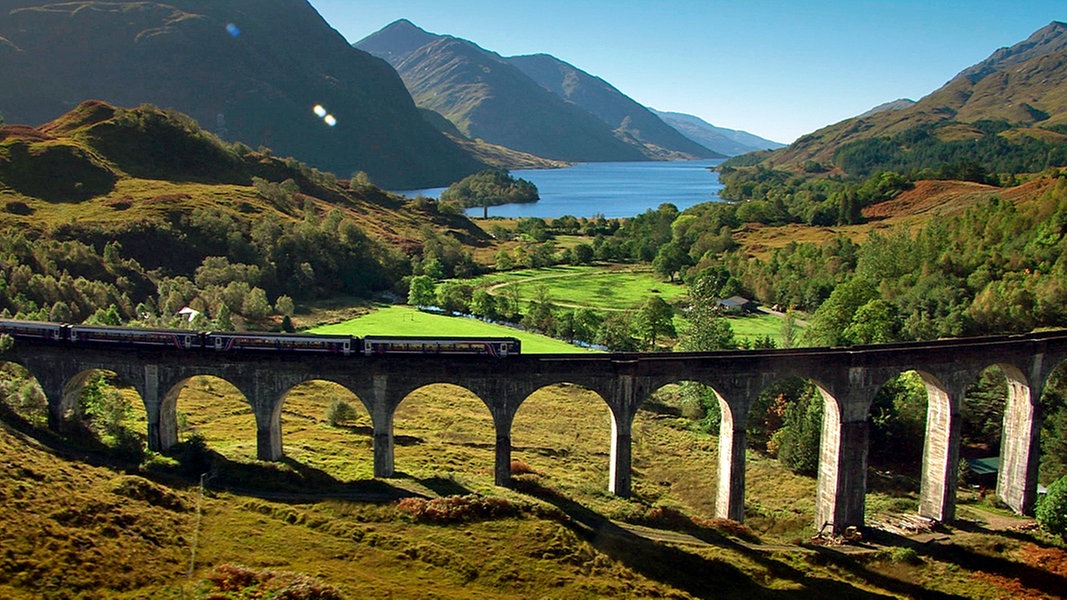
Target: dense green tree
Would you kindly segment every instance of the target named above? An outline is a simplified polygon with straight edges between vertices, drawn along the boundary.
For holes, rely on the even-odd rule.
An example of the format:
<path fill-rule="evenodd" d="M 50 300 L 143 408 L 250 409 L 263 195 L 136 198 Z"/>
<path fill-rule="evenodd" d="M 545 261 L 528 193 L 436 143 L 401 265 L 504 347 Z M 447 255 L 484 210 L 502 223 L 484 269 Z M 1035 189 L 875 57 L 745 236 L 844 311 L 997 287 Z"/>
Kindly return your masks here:
<path fill-rule="evenodd" d="M 267 298 L 265 290 L 259 287 L 255 287 L 250 290 L 248 294 L 244 299 L 241 306 L 241 314 L 251 319 L 258 320 L 263 319 L 269 315 L 271 310 L 271 306 Z"/>
<path fill-rule="evenodd" d="M 814 385 L 809 384 L 801 395 L 794 401 L 787 404 L 784 413 L 782 426 L 774 435 L 772 440 L 777 446 L 777 456 L 780 462 L 795 473 L 814 476 L 819 463 L 820 442 L 824 401 L 822 395 Z"/>
<path fill-rule="evenodd" d="M 847 344 L 876 344 L 897 341 L 899 337 L 900 323 L 895 306 L 880 298 L 874 298 L 861 306 L 856 310 L 850 322 L 841 333 L 841 337 Z"/>
<path fill-rule="evenodd" d="M 1067 475 L 1049 485 L 1045 496 L 1037 505 L 1035 511 L 1035 518 L 1046 531 L 1058 536 L 1063 540 L 1067 540 Z"/>
<path fill-rule="evenodd" d="M 427 275 L 417 275 L 410 280 L 408 297 L 407 301 L 409 305 L 423 307 L 434 305 L 437 299 L 437 287 L 433 278 Z"/>
<path fill-rule="evenodd" d="M 680 243 L 672 241 L 660 247 L 660 248 L 652 262 L 652 266 L 655 272 L 673 282 L 676 274 L 690 264 L 690 259 L 689 255 Z"/>
<path fill-rule="evenodd" d="M 919 464 L 923 452 L 927 409 L 927 392 L 921 376 L 912 370 L 887 382 L 876 395 L 869 411 L 870 458 L 872 463 L 902 467 Z"/>
<path fill-rule="evenodd" d="M 473 293 L 473 289 L 469 284 L 453 282 L 440 286 L 437 291 L 437 305 L 447 311 L 458 313 L 468 313 L 470 309 L 470 302 Z"/>
<path fill-rule="evenodd" d="M 470 310 L 471 314 L 477 317 L 490 320 L 498 318 L 496 298 L 489 293 L 485 288 L 476 288 L 472 294 L 470 304 Z"/>
<path fill-rule="evenodd" d="M 657 349 L 657 341 L 663 337 L 676 335 L 675 328 L 673 323 L 674 315 L 673 308 L 658 295 L 651 295 L 637 312 L 634 322 L 635 328 L 646 348 L 653 350 Z"/>
<path fill-rule="evenodd" d="M 465 207 L 490 206 L 511 203 L 536 202 L 539 198 L 537 188 L 532 182 L 519 178 L 515 178 L 505 171 L 498 169 L 487 169 L 466 177 L 460 181 L 451 185 L 441 193 L 440 201 L 450 203 L 457 203 Z"/>
<path fill-rule="evenodd" d="M 291 297 L 283 294 L 276 299 L 275 306 L 275 311 L 281 315 L 291 317 L 295 311 L 295 303 Z"/>
<path fill-rule="evenodd" d="M 863 306 L 877 297 L 877 290 L 866 278 L 856 277 L 834 289 L 830 296 L 816 311 L 804 336 L 809 343 L 818 346 L 835 346 L 848 344 L 849 340 L 845 335 L 845 330 L 852 323 L 857 311 Z"/>
<path fill-rule="evenodd" d="M 573 248 L 575 263 L 582 265 L 589 264 L 595 259 L 595 251 L 591 245 L 584 243 L 580 243 Z"/>
<path fill-rule="evenodd" d="M 634 336 L 633 315 L 627 312 L 613 312 L 606 317 L 598 329 L 594 343 L 607 347 L 610 351 L 619 352 L 629 352 L 638 351 L 641 342 Z"/>

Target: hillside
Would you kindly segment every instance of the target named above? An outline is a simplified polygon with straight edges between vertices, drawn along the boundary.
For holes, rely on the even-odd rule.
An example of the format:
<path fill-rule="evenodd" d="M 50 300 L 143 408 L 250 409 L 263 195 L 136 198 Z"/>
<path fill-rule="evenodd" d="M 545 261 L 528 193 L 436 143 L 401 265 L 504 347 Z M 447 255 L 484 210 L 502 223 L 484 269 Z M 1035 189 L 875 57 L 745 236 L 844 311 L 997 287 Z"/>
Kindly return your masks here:
<path fill-rule="evenodd" d="M 26 239 L 55 244 L 77 241 L 100 252 L 106 244 L 118 242 L 123 256 L 145 270 L 159 270 L 155 277 L 193 276 L 209 256 L 253 266 L 259 284 L 279 295 L 286 287 L 313 296 L 340 293 L 366 294 L 375 289 L 388 289 L 403 270 L 395 263 L 406 261 L 408 253 L 417 253 L 429 232 L 457 239 L 471 247 L 488 244 L 490 237 L 463 216 L 440 214 L 434 205 L 417 204 L 363 183 L 343 185 L 333 177 L 294 160 L 223 143 L 186 116 L 150 107 L 122 109 L 94 100 L 39 128 L 7 125 L 0 130 L 0 222 L 11 243 L 23 244 Z M 85 256 L 65 258 L 62 269 L 94 279 L 115 278 L 81 263 Z M 299 284 L 289 280 L 303 269 L 319 278 Z M 127 290 L 135 300 L 146 291 Z M 148 276 L 141 271 L 135 281 Z"/>
<path fill-rule="evenodd" d="M 709 149 L 687 137 L 663 121 L 650 110 L 639 104 L 599 77 L 595 77 L 567 63 L 547 54 L 507 57 L 507 61 L 518 68 L 535 81 L 564 99 L 577 105 L 604 121 L 623 139 L 631 139 L 635 145 L 644 146 L 649 158 L 668 159 L 723 158 L 723 154 Z"/>
<path fill-rule="evenodd" d="M 663 151 L 646 147 L 643 141 L 615 132 L 620 123 L 609 125 L 576 104 L 567 101 L 536 82 L 507 59 L 463 39 L 428 33 L 406 20 L 400 20 L 357 42 L 356 47 L 386 60 L 395 67 L 418 105 L 441 114 L 453 123 L 465 136 L 549 159 L 574 162 L 622 161 L 646 160 L 651 156 L 662 155 Z M 680 142 L 692 149 L 692 144 L 684 139 Z"/>
<path fill-rule="evenodd" d="M 731 156 L 762 150 L 783 148 L 784 144 L 765 139 L 746 132 L 714 126 L 695 116 L 681 113 L 657 111 L 653 110 L 656 115 L 666 123 L 690 139 L 718 153 Z"/>
<path fill-rule="evenodd" d="M 418 105 L 441 114 L 452 122 L 465 136 L 551 159 L 567 161 L 600 161 L 641 160 L 645 158 L 641 151 L 617 138 L 604 123 L 546 90 L 498 55 L 459 38 L 431 34 L 402 19 L 356 43 L 355 47 L 387 60 L 398 72 Z"/>
<path fill-rule="evenodd" d="M 85 99 L 99 99 L 123 107 L 147 103 L 184 112 L 227 141 L 239 141 L 253 148 L 266 147 L 342 177 L 364 170 L 375 183 L 390 189 L 426 187 L 450 183 L 485 166 L 424 122 L 398 76 L 385 62 L 353 48 L 303 0 L 236 0 L 220 3 L 177 0 L 166 2 L 121 2 L 18 0 L 0 10 L 0 80 L 19 83 L 0 87 L 0 111 L 6 123 L 36 125 L 55 119 Z M 314 105 L 324 106 L 336 119 L 336 126 L 329 126 L 311 110 Z"/>
<path fill-rule="evenodd" d="M 988 59 L 961 72 L 939 89 L 912 104 L 904 103 L 894 110 L 877 110 L 834 124 L 802 137 L 793 144 L 764 158 L 764 164 L 797 168 L 811 161 L 852 172 L 858 154 L 865 153 L 865 171 L 896 168 L 893 163 L 919 140 L 929 139 L 929 143 L 974 141 L 978 145 L 1024 144 L 1029 139 L 1058 144 L 1064 143 L 1064 128 L 1067 124 L 1067 23 L 1053 22 L 1019 44 L 996 51 Z M 955 159 L 928 158 L 925 162 L 932 166 Z M 1062 166 L 1063 158 L 1057 157 L 1051 166 Z M 982 162 L 982 156 L 971 156 Z M 1000 156 L 1008 153 L 1001 148 Z"/>

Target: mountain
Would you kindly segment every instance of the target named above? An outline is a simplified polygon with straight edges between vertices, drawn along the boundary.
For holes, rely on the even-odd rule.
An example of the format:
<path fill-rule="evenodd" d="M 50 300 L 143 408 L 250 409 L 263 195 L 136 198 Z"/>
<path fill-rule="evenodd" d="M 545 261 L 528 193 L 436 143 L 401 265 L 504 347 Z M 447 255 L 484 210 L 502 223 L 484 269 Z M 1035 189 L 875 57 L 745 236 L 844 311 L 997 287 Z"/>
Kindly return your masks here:
<path fill-rule="evenodd" d="M 39 124 L 56 118 L 88 98 L 128 107 L 147 103 L 184 112 L 229 141 L 240 141 L 254 148 L 263 146 L 345 177 L 356 171 L 366 171 L 375 183 L 387 187 L 421 187 L 448 183 L 485 166 L 424 121 L 396 73 L 385 62 L 353 48 L 304 0 L 230 0 L 224 3 L 189 0 L 126 2 L 11 0 L 0 11 L 0 80 L 19 83 L 0 86 L 0 112 L 7 123 Z M 321 104 L 337 121 L 329 127 L 311 108 Z"/>
<path fill-rule="evenodd" d="M 857 116 L 857 118 L 863 118 L 882 112 L 892 110 L 899 110 L 913 106 L 915 101 L 908 99 L 900 99 L 888 102 L 879 105 Z"/>
<path fill-rule="evenodd" d="M 566 100 L 579 106 L 608 124 L 622 139 L 630 139 L 635 145 L 647 147 L 646 153 L 652 158 L 721 158 L 725 156 L 685 136 L 659 118 L 651 111 L 633 100 L 602 79 L 591 75 L 567 63 L 547 54 L 508 57 L 506 60 L 542 86 Z"/>
<path fill-rule="evenodd" d="M 617 134 L 611 126 L 574 103 L 565 100 L 536 82 L 510 61 L 469 41 L 450 36 L 430 34 L 406 20 L 399 20 L 356 43 L 356 47 L 388 61 L 398 72 L 418 106 L 443 114 L 466 136 L 550 159 L 577 162 L 620 161 L 644 160 L 663 153 L 658 149 L 650 149 L 629 135 Z"/>
<path fill-rule="evenodd" d="M 696 116 L 674 112 L 665 112 L 653 110 L 652 112 L 669 125 L 690 139 L 718 153 L 729 156 L 733 156 L 755 151 L 781 148 L 786 145 L 742 131 L 718 127 L 710 124 Z"/>
<path fill-rule="evenodd" d="M 860 149 L 870 156 L 906 153 L 916 141 L 934 138 L 941 142 L 984 141 L 986 145 L 1021 142 L 1028 139 L 1054 144 L 1067 144 L 1067 23 L 1053 22 L 1018 44 L 998 50 L 985 60 L 960 72 L 943 86 L 915 103 L 892 110 L 875 110 L 829 126 L 801 137 L 788 147 L 771 154 L 765 161 L 778 166 L 799 167 L 810 161 L 841 167 L 843 151 L 852 149 L 853 158 Z"/>
<path fill-rule="evenodd" d="M 476 246 L 484 243 L 489 237 L 466 218 L 421 207 L 371 185 L 348 185 L 294 160 L 220 141 L 185 115 L 148 106 L 127 110 L 98 101 L 86 101 L 70 112 L 37 128 L 5 124 L 0 131 L 0 229 L 42 239 L 77 240 L 102 248 L 105 242 L 119 241 L 125 255 L 148 269 L 190 277 L 207 256 L 230 256 L 236 262 L 293 262 L 300 249 L 293 245 L 274 257 L 265 252 L 248 252 L 247 239 L 255 225 L 303 223 L 308 214 L 335 214 L 351 222 L 371 240 L 365 246 L 409 251 L 418 245 L 426 225 Z M 330 277 L 325 267 L 315 267 L 322 276 L 316 286 L 336 287 L 341 279 Z M 301 244 L 314 244 L 309 237 Z"/>

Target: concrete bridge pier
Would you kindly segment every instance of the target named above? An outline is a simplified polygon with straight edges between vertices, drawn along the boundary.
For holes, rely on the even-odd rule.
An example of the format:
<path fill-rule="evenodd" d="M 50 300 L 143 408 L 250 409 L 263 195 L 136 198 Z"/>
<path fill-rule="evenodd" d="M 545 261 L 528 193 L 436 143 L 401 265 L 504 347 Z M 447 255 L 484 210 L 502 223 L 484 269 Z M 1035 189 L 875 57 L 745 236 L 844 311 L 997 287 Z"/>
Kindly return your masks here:
<path fill-rule="evenodd" d="M 492 412 L 496 434 L 494 468 L 494 483 L 498 486 L 507 487 L 511 486 L 511 460 L 512 446 L 510 434 L 514 417 L 514 411 L 504 411 L 494 410 Z"/>
<path fill-rule="evenodd" d="M 954 383 L 949 390 L 932 376 L 920 372 L 927 391 L 927 407 L 926 429 L 922 462 L 919 515 L 948 523 L 955 518 L 955 513 L 961 431 L 960 407 L 966 391 L 966 382 Z"/>
<path fill-rule="evenodd" d="M 715 392 L 719 402 L 721 416 L 718 446 L 719 462 L 716 509 L 716 517 L 742 522 L 744 517 L 746 430 L 747 415 L 750 402 L 746 402 L 743 406 L 728 404 L 719 393 Z"/>
<path fill-rule="evenodd" d="M 632 455 L 633 447 L 632 432 L 633 422 L 637 412 L 639 384 L 636 377 L 628 373 L 623 373 L 618 376 L 614 384 L 609 404 L 612 426 L 612 433 L 609 469 L 609 491 L 614 495 L 625 498 L 630 497 L 632 490 Z"/>
<path fill-rule="evenodd" d="M 47 426 L 50 431 L 57 432 L 61 429 L 66 404 L 65 387 L 65 377 L 48 369 L 35 371 L 31 370 L 31 374 L 36 378 L 44 393 L 47 404 Z"/>
<path fill-rule="evenodd" d="M 864 526 L 867 460 L 869 441 L 868 409 L 880 385 L 873 385 L 872 373 L 861 367 L 848 368 L 847 378 L 839 378 L 829 389 L 817 385 L 824 401 L 817 488 L 815 529 L 820 530 L 829 525 L 833 532 L 839 532 L 850 526 Z"/>
<path fill-rule="evenodd" d="M 1001 438 L 1001 456 L 997 482 L 997 496 L 1019 514 L 1031 514 L 1037 500 L 1037 482 L 1039 454 L 1039 434 L 1041 427 L 1041 418 L 1037 403 L 1042 391 L 1041 385 L 1030 386 L 1026 383 L 1022 374 L 1014 369 L 1004 368 L 1008 381 L 1008 394 Z"/>
<path fill-rule="evenodd" d="M 632 441 L 632 416 L 619 416 L 612 409 L 612 434 L 609 473 L 609 491 L 616 496 L 626 498 L 631 495 Z"/>

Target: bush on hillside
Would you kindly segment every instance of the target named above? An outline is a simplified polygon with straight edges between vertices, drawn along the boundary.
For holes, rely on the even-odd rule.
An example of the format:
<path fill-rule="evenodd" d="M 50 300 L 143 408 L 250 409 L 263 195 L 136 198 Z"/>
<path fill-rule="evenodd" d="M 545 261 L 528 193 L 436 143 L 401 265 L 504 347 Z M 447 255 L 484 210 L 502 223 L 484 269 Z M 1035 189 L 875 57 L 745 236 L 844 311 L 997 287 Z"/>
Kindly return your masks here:
<path fill-rule="evenodd" d="M 1067 541 L 1067 475 L 1052 483 L 1048 488 L 1047 494 L 1038 504 L 1035 511 L 1035 518 L 1045 530 Z"/>

